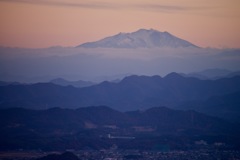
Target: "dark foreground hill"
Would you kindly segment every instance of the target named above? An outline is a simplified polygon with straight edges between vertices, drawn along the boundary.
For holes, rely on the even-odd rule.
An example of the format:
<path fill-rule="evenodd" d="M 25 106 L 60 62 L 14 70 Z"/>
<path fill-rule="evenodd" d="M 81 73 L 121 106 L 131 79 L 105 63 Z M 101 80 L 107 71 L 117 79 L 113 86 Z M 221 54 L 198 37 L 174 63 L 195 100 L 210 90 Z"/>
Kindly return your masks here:
<path fill-rule="evenodd" d="M 228 147 L 239 148 L 239 125 L 227 122 L 218 118 L 211 117 L 194 111 L 185 111 L 173 110 L 163 107 L 153 108 L 143 111 L 120 112 L 107 107 L 86 107 L 88 108 L 70 109 L 66 109 L 54 108 L 46 110 L 32 110 L 16 108 L 0 110 L 0 150 L 31 149 L 53 150 L 80 149 L 94 149 L 109 148 L 115 144 L 123 149 L 152 149 L 157 146 L 163 146 L 167 145 L 172 149 L 186 149 L 195 147 L 195 141 L 203 140 L 210 144 L 219 143 L 223 144 Z"/>

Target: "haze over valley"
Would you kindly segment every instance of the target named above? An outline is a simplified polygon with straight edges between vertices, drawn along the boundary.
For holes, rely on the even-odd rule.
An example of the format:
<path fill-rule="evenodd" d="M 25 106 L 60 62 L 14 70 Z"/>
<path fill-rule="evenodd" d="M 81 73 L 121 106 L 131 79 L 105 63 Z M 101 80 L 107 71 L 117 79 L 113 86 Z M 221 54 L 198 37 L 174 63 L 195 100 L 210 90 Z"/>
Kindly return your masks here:
<path fill-rule="evenodd" d="M 16 48 L 1 47 L 0 64 L 0 73 L 2 81 L 16 81 L 26 83 L 45 82 L 53 79 L 60 78 L 73 81 L 82 80 L 86 81 L 99 82 L 106 80 L 112 80 L 121 79 L 128 75 L 146 75 L 150 76 L 155 75 L 165 76 L 167 74 L 172 72 L 185 73 L 197 72 L 203 70 L 216 68 L 221 69 L 226 69 L 232 71 L 239 71 L 240 65 L 239 49 L 225 49 L 203 48 L 197 46 L 185 40 L 179 38 L 167 32 L 162 32 L 151 29 L 149 30 L 141 29 L 132 33 L 122 33 L 94 42 L 85 43 L 75 47 L 54 47 L 38 49 Z"/>

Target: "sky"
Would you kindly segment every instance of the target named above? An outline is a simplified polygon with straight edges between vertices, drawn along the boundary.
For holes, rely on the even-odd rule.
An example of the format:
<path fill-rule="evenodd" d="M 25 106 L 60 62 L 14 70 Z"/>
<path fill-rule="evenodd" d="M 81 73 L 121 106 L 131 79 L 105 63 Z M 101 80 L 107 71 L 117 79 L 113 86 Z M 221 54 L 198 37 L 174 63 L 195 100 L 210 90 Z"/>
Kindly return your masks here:
<path fill-rule="evenodd" d="M 114 35 L 120 32 L 132 32 L 142 28 L 148 29 L 152 28 L 161 31 L 167 31 L 176 36 L 189 41 L 199 46 L 204 47 L 229 48 L 240 48 L 240 0 L 146 0 L 123 0 L 119 1 L 105 0 L 0 0 L 0 46 L 13 47 L 36 48 L 43 48 L 53 46 L 76 46 L 82 43 L 87 42 L 95 41 L 108 36 Z"/>

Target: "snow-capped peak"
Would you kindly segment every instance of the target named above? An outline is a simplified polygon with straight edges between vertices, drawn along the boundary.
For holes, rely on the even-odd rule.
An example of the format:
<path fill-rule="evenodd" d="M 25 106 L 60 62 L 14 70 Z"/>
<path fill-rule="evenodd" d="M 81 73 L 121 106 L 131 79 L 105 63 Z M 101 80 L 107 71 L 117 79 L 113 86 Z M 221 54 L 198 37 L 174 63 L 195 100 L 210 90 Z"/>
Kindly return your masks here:
<path fill-rule="evenodd" d="M 78 47 L 93 48 L 99 48 L 97 47 L 104 48 L 144 48 L 165 47 L 175 48 L 180 47 L 197 47 L 197 46 L 189 42 L 174 36 L 171 34 L 167 32 L 162 32 L 152 29 L 146 30 L 148 29 L 140 29 L 136 31 L 131 33 L 124 33 L 120 32 L 119 34 L 105 38 L 95 42 L 89 42 L 78 46 Z"/>

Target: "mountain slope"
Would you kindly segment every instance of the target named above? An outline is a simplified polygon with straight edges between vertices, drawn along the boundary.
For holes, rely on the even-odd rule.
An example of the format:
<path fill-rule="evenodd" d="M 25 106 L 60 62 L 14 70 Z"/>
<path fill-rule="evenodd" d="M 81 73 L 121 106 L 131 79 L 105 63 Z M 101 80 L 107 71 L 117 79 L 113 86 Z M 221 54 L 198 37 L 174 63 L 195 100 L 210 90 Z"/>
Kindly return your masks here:
<path fill-rule="evenodd" d="M 167 32 L 162 32 L 155 30 L 151 29 L 149 30 L 143 29 L 138 30 L 138 31 L 130 33 L 120 33 L 116 35 L 105 38 L 95 42 L 90 42 L 82 44 L 76 47 L 95 48 L 99 48 L 97 47 L 106 48 L 144 48 L 165 47 L 175 48 L 182 47 L 197 47 L 197 46 L 187 41 L 174 36 Z"/>
<path fill-rule="evenodd" d="M 220 117 L 228 120 L 236 122 L 240 122 L 240 91 L 220 96 L 213 96 L 203 101 L 192 101 L 185 103 L 181 104 L 179 108 L 184 109 L 191 109 L 204 113 L 208 115 Z"/>

